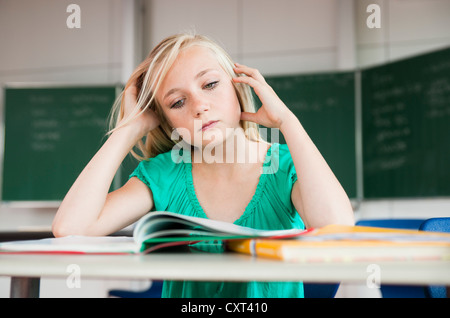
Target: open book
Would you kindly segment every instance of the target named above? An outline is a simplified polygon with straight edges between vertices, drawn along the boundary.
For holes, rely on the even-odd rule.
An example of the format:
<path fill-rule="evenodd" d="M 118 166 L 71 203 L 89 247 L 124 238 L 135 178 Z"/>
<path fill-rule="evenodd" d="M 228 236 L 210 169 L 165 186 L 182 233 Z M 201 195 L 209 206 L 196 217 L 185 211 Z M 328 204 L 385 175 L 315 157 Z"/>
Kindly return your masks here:
<path fill-rule="evenodd" d="M 133 233 L 133 237 L 116 236 L 104 237 L 73 236 L 35 240 L 29 240 L 0 243 L 0 252 L 19 253 L 94 253 L 99 254 L 146 253 L 163 248 L 193 244 L 206 241 L 253 238 L 262 237 L 283 238 L 295 236 L 308 232 L 307 230 L 296 229 L 268 231 L 264 230 L 257 230 L 229 223 L 204 218 L 192 217 L 170 212 L 151 212 L 144 216 L 136 223 Z"/>

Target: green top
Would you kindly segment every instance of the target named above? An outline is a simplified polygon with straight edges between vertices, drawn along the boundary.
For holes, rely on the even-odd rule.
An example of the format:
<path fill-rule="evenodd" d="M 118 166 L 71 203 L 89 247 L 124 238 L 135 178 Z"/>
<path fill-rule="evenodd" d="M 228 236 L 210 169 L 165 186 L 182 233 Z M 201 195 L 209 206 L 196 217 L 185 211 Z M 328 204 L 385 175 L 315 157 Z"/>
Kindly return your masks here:
<path fill-rule="evenodd" d="M 304 224 L 292 203 L 290 196 L 293 184 L 297 181 L 297 177 L 292 159 L 287 145 L 274 143 L 267 152 L 262 172 L 254 195 L 242 215 L 234 224 L 258 229 L 275 230 L 297 228 L 304 229 Z M 176 151 L 170 151 L 140 163 L 130 177 L 136 177 L 149 186 L 153 194 L 154 206 L 153 211 L 170 211 L 190 216 L 207 218 L 197 198 L 193 184 L 191 156 L 185 153 Z M 164 281 L 162 297 L 182 297 L 197 298 L 201 297 L 242 298 L 254 297 L 258 298 L 269 297 L 303 297 L 303 282 L 204 282 L 182 281 Z M 207 248 L 211 251 L 220 252 L 224 249 L 218 245 Z"/>

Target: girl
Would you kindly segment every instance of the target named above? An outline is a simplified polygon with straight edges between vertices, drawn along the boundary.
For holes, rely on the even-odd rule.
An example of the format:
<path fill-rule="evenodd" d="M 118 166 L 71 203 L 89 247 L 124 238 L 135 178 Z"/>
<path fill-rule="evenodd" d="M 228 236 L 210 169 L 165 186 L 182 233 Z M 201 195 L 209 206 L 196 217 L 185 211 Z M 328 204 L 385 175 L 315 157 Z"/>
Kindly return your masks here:
<path fill-rule="evenodd" d="M 220 46 L 203 36 L 182 34 L 164 39 L 137 68 L 126 85 L 123 96 L 116 104 L 117 122 L 108 139 L 84 169 L 65 197 L 54 219 L 53 230 L 56 237 L 74 234 L 83 235 L 107 235 L 131 224 L 151 210 L 164 210 L 229 222 L 244 226 L 262 229 L 280 229 L 318 227 L 333 223 L 353 224 L 353 213 L 348 197 L 296 117 L 277 96 L 258 71 L 243 65 L 233 63 Z M 265 283 L 177 282 L 164 282 L 163 297 L 303 297 L 302 282 Z M 142 155 L 133 154 L 142 160 L 125 185 L 118 190 L 108 193 L 111 182 L 122 161 L 136 145 Z M 268 144 L 258 135 L 257 124 L 280 129 L 288 145 Z M 252 87 L 262 102 L 262 107 L 255 113 L 251 91 Z M 182 145 L 182 161 L 170 149 Z M 174 134 L 181 138 L 178 144 Z"/>

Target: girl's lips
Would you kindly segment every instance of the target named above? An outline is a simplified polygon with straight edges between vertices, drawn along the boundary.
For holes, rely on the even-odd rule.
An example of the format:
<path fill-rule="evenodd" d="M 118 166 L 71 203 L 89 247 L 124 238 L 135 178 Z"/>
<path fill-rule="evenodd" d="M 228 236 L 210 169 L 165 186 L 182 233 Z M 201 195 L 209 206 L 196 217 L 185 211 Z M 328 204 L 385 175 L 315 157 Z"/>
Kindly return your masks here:
<path fill-rule="evenodd" d="M 204 131 L 213 127 L 219 122 L 217 121 L 209 121 L 209 122 L 203 125 L 202 127 L 202 131 Z"/>

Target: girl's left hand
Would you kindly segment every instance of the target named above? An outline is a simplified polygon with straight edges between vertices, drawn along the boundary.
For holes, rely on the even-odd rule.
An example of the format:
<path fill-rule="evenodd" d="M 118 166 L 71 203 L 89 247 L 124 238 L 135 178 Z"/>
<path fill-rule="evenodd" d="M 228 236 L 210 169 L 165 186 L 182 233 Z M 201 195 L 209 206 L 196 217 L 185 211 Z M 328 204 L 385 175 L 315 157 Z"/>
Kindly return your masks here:
<path fill-rule="evenodd" d="M 244 112 L 241 113 L 241 120 L 251 121 L 269 128 L 280 128 L 282 124 L 292 113 L 277 95 L 270 85 L 268 85 L 264 78 L 257 69 L 253 69 L 243 65 L 236 63 L 234 70 L 236 74 L 244 74 L 248 76 L 239 76 L 232 79 L 234 83 L 244 83 L 249 85 L 252 87 L 259 98 L 262 104 L 261 108 L 256 113 Z"/>

